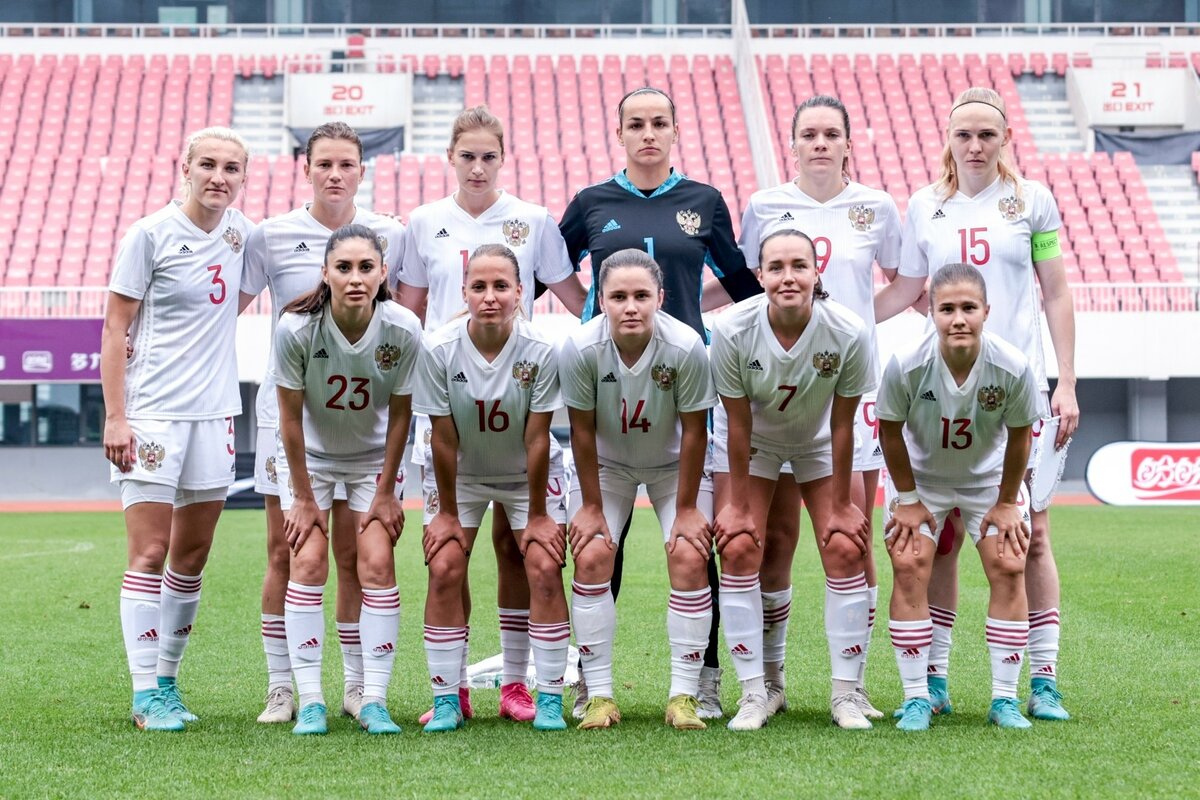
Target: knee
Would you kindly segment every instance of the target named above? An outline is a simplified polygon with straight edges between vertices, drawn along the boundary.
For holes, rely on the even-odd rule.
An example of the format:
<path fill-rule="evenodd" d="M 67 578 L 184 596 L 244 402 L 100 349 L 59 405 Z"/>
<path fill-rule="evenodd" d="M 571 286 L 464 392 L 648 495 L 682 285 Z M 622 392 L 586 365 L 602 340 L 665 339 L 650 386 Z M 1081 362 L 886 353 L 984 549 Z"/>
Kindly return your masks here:
<path fill-rule="evenodd" d="M 1039 560 L 1051 556 L 1048 521 L 1044 519 L 1037 519 L 1032 526 L 1027 558 L 1031 560 Z"/>
<path fill-rule="evenodd" d="M 292 556 L 290 567 L 290 575 L 292 580 L 305 585 L 323 584 L 327 575 L 328 564 L 326 555 L 323 550 L 310 548 Z"/>
<path fill-rule="evenodd" d="M 519 548 L 513 535 L 509 534 L 493 536 L 493 548 L 499 563 L 517 565 L 518 569 L 522 568 L 522 559 Z"/>
<path fill-rule="evenodd" d="M 560 566 L 550 555 L 540 548 L 531 548 L 527 553 L 525 564 L 526 571 L 530 587 L 531 599 L 535 597 L 542 600 L 547 600 L 562 592 L 562 570 Z"/>
<path fill-rule="evenodd" d="M 136 572 L 162 574 L 165 565 L 167 552 L 167 547 L 165 543 L 153 542 L 140 547 L 136 553 L 131 554 L 129 565 L 131 571 Z"/>
<path fill-rule="evenodd" d="M 830 539 L 822 550 L 822 560 L 827 571 L 843 575 L 850 574 L 857 574 L 865 569 L 865 556 L 848 536 L 837 534 Z"/>
<path fill-rule="evenodd" d="M 894 584 L 898 590 L 906 591 L 918 589 L 928 583 L 928 563 L 914 556 L 909 550 L 902 554 L 891 556 L 894 579 Z"/>
<path fill-rule="evenodd" d="M 675 552 L 669 555 L 668 559 L 671 571 L 680 575 L 706 582 L 708 559 L 693 547 L 686 544 L 681 543 L 676 546 Z"/>
<path fill-rule="evenodd" d="M 740 574 L 757 571 L 761 568 L 762 551 L 749 536 L 742 535 L 729 540 L 720 552 L 722 571 Z"/>
<path fill-rule="evenodd" d="M 287 576 L 290 571 L 291 554 L 286 541 L 268 543 L 267 560 L 267 576 Z"/>
<path fill-rule="evenodd" d="M 613 572 L 613 560 L 607 548 L 597 544 L 592 544 L 584 549 L 574 561 L 576 581 L 586 584 L 595 584 L 610 580 Z"/>
<path fill-rule="evenodd" d="M 466 565 L 465 556 L 461 554 L 446 553 L 449 547 L 436 555 L 428 565 L 429 575 L 429 594 L 434 595 L 456 595 L 461 594 L 461 589 L 466 573 Z"/>
<path fill-rule="evenodd" d="M 360 585 L 372 587 L 384 587 L 391 586 L 395 581 L 395 575 L 394 562 L 390 558 L 376 556 L 374 557 L 361 558 L 358 567 L 358 577 Z"/>

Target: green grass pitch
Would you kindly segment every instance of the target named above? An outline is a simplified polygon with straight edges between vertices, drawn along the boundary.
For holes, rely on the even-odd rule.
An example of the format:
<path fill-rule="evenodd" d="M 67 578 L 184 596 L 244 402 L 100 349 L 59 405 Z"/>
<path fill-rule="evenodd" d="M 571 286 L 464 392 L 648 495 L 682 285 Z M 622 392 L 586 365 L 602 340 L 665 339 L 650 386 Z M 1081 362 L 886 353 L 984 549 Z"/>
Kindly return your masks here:
<path fill-rule="evenodd" d="M 475 691 L 476 720 L 458 735 L 424 736 L 415 718 L 430 702 L 420 631 L 425 578 L 414 513 L 397 550 L 403 604 L 401 641 L 388 705 L 405 732 L 397 737 L 368 738 L 349 719 L 334 717 L 329 736 L 298 739 L 286 727 L 257 725 L 266 681 L 259 631 L 259 589 L 264 560 L 261 512 L 228 512 L 223 516 L 206 576 L 201 611 L 180 679 L 200 721 L 183 734 L 139 734 L 128 721 L 129 689 L 116 605 L 126 546 L 119 514 L 6 514 L 0 522 L 0 797 L 395 797 L 428 796 L 609 798 L 614 797 L 1200 797 L 1200 545 L 1196 511 L 1066 507 L 1053 510 L 1054 540 L 1065 596 L 1061 684 L 1072 721 L 1036 724 L 1031 731 L 1000 731 L 985 724 L 990 685 L 983 633 L 986 590 L 976 556 L 962 554 L 962 593 L 950 679 L 955 712 L 924 735 L 901 734 L 886 720 L 867 732 L 840 732 L 828 722 L 828 659 L 822 629 L 823 580 L 809 534 L 797 555 L 787 667 L 790 709 L 760 732 L 733 734 L 717 723 L 704 732 L 675 732 L 661 722 L 669 682 L 664 618 L 667 593 L 664 558 L 651 512 L 639 509 L 629 545 L 618 623 L 614 676 L 624 720 L 615 730 L 545 734 L 496 718 L 497 692 Z M 881 544 L 876 547 L 882 569 L 879 621 L 867 683 L 878 706 L 890 711 L 902 698 L 886 627 L 890 574 Z M 499 651 L 494 600 L 495 568 L 484 546 L 474 558 L 473 659 Z M 335 645 L 326 652 L 326 693 L 331 707 L 340 706 L 340 657 Z M 726 674 L 724 702 L 732 710 L 738 687 L 731 671 Z"/>

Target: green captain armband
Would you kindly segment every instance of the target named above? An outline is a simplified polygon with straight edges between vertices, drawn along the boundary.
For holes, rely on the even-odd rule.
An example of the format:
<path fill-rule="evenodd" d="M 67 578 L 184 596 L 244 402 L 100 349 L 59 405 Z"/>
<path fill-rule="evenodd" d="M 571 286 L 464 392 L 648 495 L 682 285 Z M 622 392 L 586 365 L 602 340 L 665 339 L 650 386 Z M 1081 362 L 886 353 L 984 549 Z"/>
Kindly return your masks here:
<path fill-rule="evenodd" d="M 1061 256 L 1062 252 L 1058 236 L 1058 231 L 1033 233 L 1031 239 L 1032 261 L 1037 263 Z"/>

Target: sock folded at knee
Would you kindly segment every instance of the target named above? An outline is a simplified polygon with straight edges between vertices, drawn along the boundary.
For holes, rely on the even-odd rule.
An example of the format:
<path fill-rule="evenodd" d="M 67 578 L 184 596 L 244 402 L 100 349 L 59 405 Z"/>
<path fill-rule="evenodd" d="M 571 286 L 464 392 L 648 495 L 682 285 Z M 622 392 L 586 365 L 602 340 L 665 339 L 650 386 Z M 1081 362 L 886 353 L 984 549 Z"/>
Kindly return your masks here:
<path fill-rule="evenodd" d="M 870 600 L 864 572 L 848 578 L 835 578 L 827 577 L 825 599 L 825 624 L 832 669 L 832 677 L 835 682 L 849 683 L 851 688 L 857 684 L 860 669 L 865 657 L 868 613 Z"/>
<path fill-rule="evenodd" d="M 988 616 L 986 623 L 986 638 L 991 661 L 992 673 L 992 698 L 1015 698 L 1017 694 L 1017 686 L 1022 664 L 1022 655 L 1028 643 L 1029 627 L 1027 620 L 1012 621 L 995 619 Z"/>
<path fill-rule="evenodd" d="M 952 640 L 952 630 L 957 616 L 955 611 L 934 606 L 929 607 L 933 629 L 932 643 L 930 649 L 928 667 L 928 675 L 948 678 L 949 659 Z"/>
<path fill-rule="evenodd" d="M 763 612 L 763 662 L 781 664 L 785 661 L 786 651 L 786 637 L 792 597 L 792 586 L 779 591 L 761 593 Z"/>
<path fill-rule="evenodd" d="M 203 575 L 187 576 L 175 572 L 168 567 L 163 574 L 162 587 L 157 672 L 160 677 L 177 678 L 180 664 L 197 616 Z"/>
<path fill-rule="evenodd" d="M 157 688 L 157 666 L 160 636 L 161 614 L 161 590 L 162 576 L 157 574 L 126 571 L 123 578 L 119 604 L 123 638 L 134 692 Z"/>
<path fill-rule="evenodd" d="M 386 705 L 386 696 L 394 664 L 400 616 L 400 598 L 398 588 L 394 586 L 386 589 L 362 589 L 362 603 L 359 623 L 363 666 L 363 703 L 376 702 Z"/>
<path fill-rule="evenodd" d="M 929 652 L 933 637 L 933 626 L 931 620 L 927 619 L 913 621 L 889 620 L 889 630 L 903 687 L 905 700 L 916 698 L 929 699 L 927 677 Z"/>
<path fill-rule="evenodd" d="M 285 597 L 285 630 L 293 675 L 302 706 L 312 702 L 322 702 L 321 671 L 325 626 L 323 603 L 324 586 L 311 586 L 289 581 Z"/>
<path fill-rule="evenodd" d="M 1058 607 L 1036 611 L 1030 611 L 1028 616 L 1029 624 L 1028 651 L 1030 677 L 1056 680 L 1060 633 L 1060 615 Z"/>
<path fill-rule="evenodd" d="M 698 696 L 700 671 L 703 665 L 703 654 L 709 638 L 713 607 L 711 590 L 707 587 L 694 591 L 672 590 L 669 596 L 667 615 L 667 632 L 671 655 L 671 686 L 668 697 L 680 695 Z"/>
<path fill-rule="evenodd" d="M 466 644 L 467 631 L 465 626 L 441 627 L 426 625 L 424 629 L 424 644 L 432 691 L 435 697 L 456 694 L 460 685 L 462 654 Z"/>
<path fill-rule="evenodd" d="M 336 624 L 343 661 L 344 682 L 346 686 L 357 685 L 363 685 L 363 661 L 360 622 L 336 622 Z"/>
<path fill-rule="evenodd" d="M 281 687 L 291 688 L 292 683 L 291 666 L 287 642 L 285 617 L 281 615 L 261 614 L 261 634 L 268 672 L 268 692 Z"/>
<path fill-rule="evenodd" d="M 565 620 L 561 622 L 549 623 L 529 623 L 529 629 L 538 693 L 562 695 L 563 690 L 563 678 L 566 667 L 568 648 L 571 630 L 569 622 Z"/>
<path fill-rule="evenodd" d="M 763 640 L 763 615 L 761 586 L 758 573 L 742 576 L 723 574 L 720 579 L 719 605 L 724 624 L 726 642 L 733 660 L 736 673 L 743 686 L 743 693 L 751 692 L 765 694 L 763 660 L 762 656 Z"/>
<path fill-rule="evenodd" d="M 504 685 L 525 681 L 528 674 L 530 645 L 529 632 L 529 609 L 517 609 L 499 608 L 500 641 L 502 662 L 502 681 Z"/>
<path fill-rule="evenodd" d="M 580 666 L 587 684 L 589 697 L 613 697 L 612 678 L 612 654 L 616 623 L 615 606 L 609 582 L 591 585 L 572 582 L 571 618 L 580 659 Z"/>

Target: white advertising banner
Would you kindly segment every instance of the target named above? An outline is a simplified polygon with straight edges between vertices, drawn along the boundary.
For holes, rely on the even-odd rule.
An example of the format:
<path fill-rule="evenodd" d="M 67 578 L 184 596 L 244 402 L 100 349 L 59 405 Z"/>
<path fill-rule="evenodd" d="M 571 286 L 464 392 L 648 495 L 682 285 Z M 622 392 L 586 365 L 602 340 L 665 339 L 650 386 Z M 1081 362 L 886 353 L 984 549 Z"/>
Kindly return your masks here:
<path fill-rule="evenodd" d="M 1200 443 L 1127 442 L 1111 443 L 1095 451 L 1088 463 L 1085 475 L 1089 489 L 1102 502 L 1113 505 L 1200 505 Z"/>
<path fill-rule="evenodd" d="M 1072 71 L 1080 92 L 1080 98 L 1087 111 L 1089 123 L 1093 126 L 1182 126 L 1185 122 L 1185 92 L 1189 91 L 1190 69 L 1136 69 L 1077 68 Z"/>
<path fill-rule="evenodd" d="M 339 120 L 364 130 L 407 126 L 410 115 L 412 92 L 412 76 L 406 73 L 287 73 L 285 81 L 286 123 L 289 128 L 311 129 L 330 121 Z"/>

